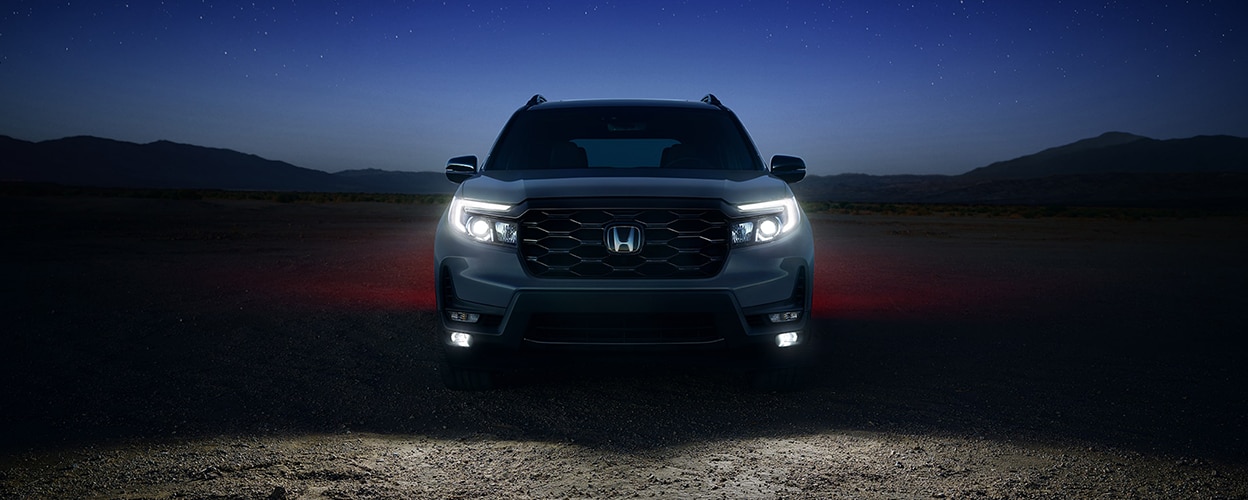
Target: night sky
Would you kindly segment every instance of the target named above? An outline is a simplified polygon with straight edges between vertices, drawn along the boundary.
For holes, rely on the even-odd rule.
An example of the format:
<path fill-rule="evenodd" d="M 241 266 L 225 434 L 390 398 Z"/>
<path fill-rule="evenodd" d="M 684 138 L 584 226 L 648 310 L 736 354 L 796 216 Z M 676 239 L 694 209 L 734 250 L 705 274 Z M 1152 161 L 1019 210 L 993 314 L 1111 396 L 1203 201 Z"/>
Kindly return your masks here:
<path fill-rule="evenodd" d="M 813 173 L 955 173 L 1115 130 L 1164 139 L 1210 134 L 1248 135 L 1248 5 L 1241 1 L 1157 1 L 655 2 L 413 2 L 25 1 L 4 0 L 0 20 L 0 134 L 36 141 L 83 134 L 144 143 L 162 139 L 240 151 L 331 172 L 348 169 L 442 170 L 448 157 L 465 154 L 485 155 L 506 118 L 536 92 L 552 100 L 610 97 L 696 99 L 713 92 L 743 120 L 764 155 L 791 154 L 804 157 Z"/>

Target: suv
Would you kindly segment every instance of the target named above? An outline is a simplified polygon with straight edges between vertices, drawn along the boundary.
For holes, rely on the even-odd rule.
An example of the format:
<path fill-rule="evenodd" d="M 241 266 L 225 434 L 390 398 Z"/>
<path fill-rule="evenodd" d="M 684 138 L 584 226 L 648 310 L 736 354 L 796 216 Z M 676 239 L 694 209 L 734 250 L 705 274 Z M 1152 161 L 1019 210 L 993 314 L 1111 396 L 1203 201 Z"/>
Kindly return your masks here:
<path fill-rule="evenodd" d="M 537 356 L 571 357 L 599 353 L 675 356 L 682 361 L 728 357 L 750 361 L 749 369 L 771 385 L 796 382 L 799 353 L 808 350 L 814 255 L 811 227 L 788 185 L 805 177 L 805 164 L 800 158 L 776 155 L 767 169 L 738 117 L 709 94 L 699 102 L 650 100 L 598 100 L 549 102 L 538 94 L 511 116 L 483 165 L 473 155 L 450 159 L 445 174 L 459 186 L 438 227 L 435 245 L 436 297 L 444 349 L 443 380 L 449 389 L 492 388 L 502 369 Z"/>

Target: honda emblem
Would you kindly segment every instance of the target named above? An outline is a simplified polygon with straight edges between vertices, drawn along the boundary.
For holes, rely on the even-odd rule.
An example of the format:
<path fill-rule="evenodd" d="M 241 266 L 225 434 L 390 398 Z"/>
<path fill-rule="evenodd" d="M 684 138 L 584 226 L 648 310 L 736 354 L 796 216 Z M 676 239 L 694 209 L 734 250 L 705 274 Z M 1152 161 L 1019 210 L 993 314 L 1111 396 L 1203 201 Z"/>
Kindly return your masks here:
<path fill-rule="evenodd" d="M 618 254 L 630 254 L 637 253 L 641 250 L 642 244 L 642 232 L 639 227 L 630 225 L 620 225 L 611 227 L 606 230 L 605 244 L 609 251 Z"/>

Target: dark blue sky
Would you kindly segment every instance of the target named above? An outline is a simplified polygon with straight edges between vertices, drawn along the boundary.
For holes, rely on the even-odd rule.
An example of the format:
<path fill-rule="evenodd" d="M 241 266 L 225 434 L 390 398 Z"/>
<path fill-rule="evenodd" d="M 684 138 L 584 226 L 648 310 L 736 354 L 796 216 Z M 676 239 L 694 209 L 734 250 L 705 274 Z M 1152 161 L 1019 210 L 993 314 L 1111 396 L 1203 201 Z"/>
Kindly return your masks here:
<path fill-rule="evenodd" d="M 793 154 L 804 157 L 813 173 L 956 173 L 1113 130 L 1165 139 L 1207 134 L 1248 135 L 1248 9 L 1242 1 L 1119 2 L 1115 1 L 695 2 L 415 2 L 21 1 L 5 0 L 0 23 L 0 133 L 31 141 L 86 134 L 136 142 L 166 140 L 232 149 L 328 171 L 370 167 L 394 170 L 441 170 L 449 156 L 486 154 L 505 119 L 535 92 L 552 100 L 607 97 L 652 97 L 696 100 L 711 91 L 742 118 L 764 155 Z"/>

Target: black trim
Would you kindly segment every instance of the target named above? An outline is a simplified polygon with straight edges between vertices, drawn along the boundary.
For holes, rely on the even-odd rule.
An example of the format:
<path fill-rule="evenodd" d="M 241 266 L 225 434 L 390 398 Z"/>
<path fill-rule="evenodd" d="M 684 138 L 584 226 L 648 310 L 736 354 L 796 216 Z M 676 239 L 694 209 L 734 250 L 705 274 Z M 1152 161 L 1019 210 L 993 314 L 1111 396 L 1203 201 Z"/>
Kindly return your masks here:
<path fill-rule="evenodd" d="M 536 94 L 525 104 L 524 109 L 527 109 L 540 104 L 547 102 L 546 98 L 540 94 Z"/>
<path fill-rule="evenodd" d="M 708 93 L 700 101 L 723 109 L 727 109 L 725 107 L 717 97 L 712 94 Z"/>

